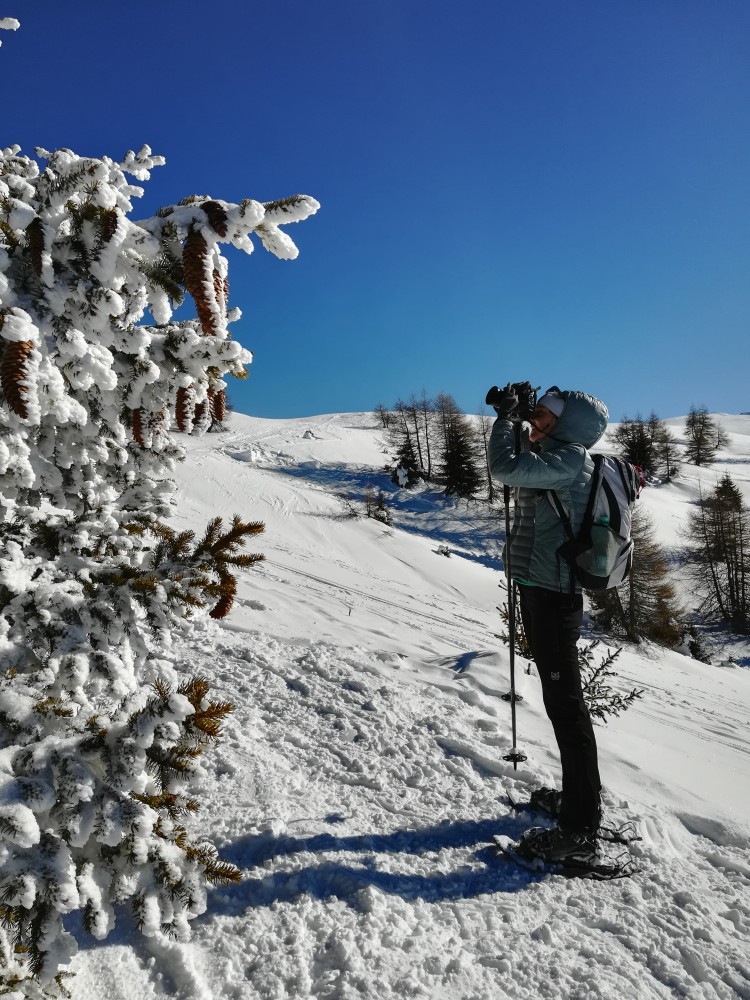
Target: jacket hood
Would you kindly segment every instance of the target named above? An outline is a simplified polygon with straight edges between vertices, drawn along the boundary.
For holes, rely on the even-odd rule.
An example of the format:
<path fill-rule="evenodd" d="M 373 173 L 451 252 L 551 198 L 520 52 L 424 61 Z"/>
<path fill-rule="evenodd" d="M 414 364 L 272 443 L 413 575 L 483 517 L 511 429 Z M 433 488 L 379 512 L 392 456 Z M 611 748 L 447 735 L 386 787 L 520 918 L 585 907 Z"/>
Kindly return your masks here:
<path fill-rule="evenodd" d="M 542 451 L 556 447 L 561 443 L 576 443 L 581 444 L 588 449 L 594 446 L 604 433 L 608 420 L 608 410 L 604 403 L 595 397 L 579 391 L 564 390 L 559 393 L 565 401 L 565 406 L 550 435 L 541 441 Z"/>

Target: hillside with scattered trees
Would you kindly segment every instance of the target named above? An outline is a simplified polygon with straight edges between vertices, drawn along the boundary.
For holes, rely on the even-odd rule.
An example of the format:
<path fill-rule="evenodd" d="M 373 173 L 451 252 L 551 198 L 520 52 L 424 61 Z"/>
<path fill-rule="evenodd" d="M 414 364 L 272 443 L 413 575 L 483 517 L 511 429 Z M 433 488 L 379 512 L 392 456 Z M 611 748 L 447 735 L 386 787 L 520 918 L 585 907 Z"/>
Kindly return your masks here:
<path fill-rule="evenodd" d="M 695 628 L 720 622 L 739 633 L 748 632 L 748 575 L 750 571 L 749 510 L 727 472 L 715 488 L 697 502 L 680 551 L 669 552 L 660 543 L 646 512 L 636 507 L 632 531 L 635 544 L 633 570 L 623 587 L 591 595 L 592 621 L 603 633 L 630 642 L 648 641 L 669 647 L 687 644 L 699 649 Z M 464 414 L 450 394 L 440 394 L 430 399 L 424 391 L 419 396 L 411 395 L 408 402 L 399 399 L 390 409 L 380 403 L 373 412 L 382 430 L 387 470 L 395 487 L 410 490 L 422 483 L 425 488 L 492 506 L 501 505 L 502 495 L 489 473 L 488 444 L 494 416 L 483 406 L 475 416 Z M 658 488 L 679 479 L 681 463 L 708 469 L 729 440 L 720 422 L 703 407 L 692 406 L 683 426 L 681 443 L 673 427 L 652 411 L 648 418 L 627 416 L 614 426 L 600 446 L 642 469 L 649 488 Z M 685 567 L 699 600 L 698 610 L 688 611 L 679 599 L 672 578 L 677 563 Z"/>

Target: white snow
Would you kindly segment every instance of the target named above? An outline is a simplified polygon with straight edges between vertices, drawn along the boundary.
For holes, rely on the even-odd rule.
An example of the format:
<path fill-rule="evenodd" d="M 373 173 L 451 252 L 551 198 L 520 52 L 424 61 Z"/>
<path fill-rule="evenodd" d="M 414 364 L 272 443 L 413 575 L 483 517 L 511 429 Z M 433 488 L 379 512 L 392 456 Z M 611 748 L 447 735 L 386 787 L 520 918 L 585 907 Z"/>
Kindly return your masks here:
<path fill-rule="evenodd" d="M 428 491 L 397 491 L 384 472 L 379 430 L 367 414 L 342 414 L 292 420 L 267 420 L 234 414 L 228 433 L 183 439 L 189 458 L 175 473 L 180 485 L 174 526 L 200 529 L 216 514 L 266 522 L 257 546 L 267 559 L 240 577 L 236 606 L 224 623 L 205 622 L 173 650 L 185 673 L 209 677 L 212 697 L 235 702 L 220 749 L 209 753 L 197 793 L 203 809 L 190 825 L 195 838 L 208 837 L 244 872 L 241 885 L 210 891 L 207 911 L 193 922 L 190 942 L 164 940 L 155 920 L 144 939 L 120 915 L 112 936 L 92 944 L 75 920 L 65 920 L 83 946 L 73 963 L 75 996 L 82 998 L 341 998 L 431 997 L 446 1000 L 635 998 L 750 999 L 750 732 L 750 648 L 735 643 L 710 666 L 661 648 L 625 648 L 616 663 L 622 688 L 645 687 L 643 700 L 597 730 L 608 819 L 634 822 L 642 839 L 630 848 L 643 871 L 632 879 L 608 883 L 530 875 L 497 858 L 488 843 L 495 832 L 515 836 L 540 817 L 511 813 L 504 793 L 559 779 L 557 757 L 536 677 L 517 659 L 519 744 L 530 759 L 516 771 L 502 758 L 510 747 L 508 651 L 500 640 L 502 519 L 476 504 L 440 499 Z M 750 416 L 719 416 L 731 443 L 710 471 L 685 467 L 674 484 L 647 489 L 642 500 L 657 522 L 661 543 L 673 547 L 700 478 L 710 484 L 726 469 L 750 499 Z M 340 495 L 361 498 L 368 483 L 384 489 L 395 526 L 349 516 Z"/>

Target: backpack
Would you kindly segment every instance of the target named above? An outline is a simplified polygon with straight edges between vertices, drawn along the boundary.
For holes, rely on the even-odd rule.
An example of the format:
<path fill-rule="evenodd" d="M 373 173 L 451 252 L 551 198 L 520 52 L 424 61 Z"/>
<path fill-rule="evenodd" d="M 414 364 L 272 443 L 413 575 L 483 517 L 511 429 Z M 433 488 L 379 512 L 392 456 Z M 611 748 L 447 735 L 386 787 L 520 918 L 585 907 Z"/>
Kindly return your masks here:
<path fill-rule="evenodd" d="M 645 481 L 642 469 L 618 458 L 598 454 L 592 456 L 594 468 L 588 501 L 578 536 L 574 535 L 568 514 L 554 490 L 546 491 L 553 507 L 561 521 L 568 537 L 557 553 L 568 562 L 571 568 L 571 593 L 575 590 L 576 578 L 584 589 L 600 591 L 616 587 L 623 583 L 629 574 L 632 566 L 634 544 L 631 537 L 632 510 Z"/>

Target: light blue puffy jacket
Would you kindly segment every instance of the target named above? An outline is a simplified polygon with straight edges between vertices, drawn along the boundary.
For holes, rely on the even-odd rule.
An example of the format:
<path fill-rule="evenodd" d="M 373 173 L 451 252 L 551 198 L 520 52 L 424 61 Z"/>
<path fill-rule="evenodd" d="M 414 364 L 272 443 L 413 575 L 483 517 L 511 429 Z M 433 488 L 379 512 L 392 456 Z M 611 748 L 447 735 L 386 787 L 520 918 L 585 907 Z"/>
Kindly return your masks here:
<path fill-rule="evenodd" d="M 542 439 L 540 453 L 529 450 L 528 433 L 524 434 L 522 448 L 516 453 L 513 424 L 508 419 L 498 418 L 493 427 L 489 445 L 490 469 L 494 478 L 505 485 L 516 488 L 513 523 L 510 542 L 510 569 L 512 577 L 549 589 L 570 592 L 571 578 L 569 565 L 559 556 L 558 550 L 567 537 L 563 526 L 548 498 L 545 490 L 554 489 L 568 512 L 574 533 L 578 532 L 584 516 L 594 466 L 588 451 L 602 436 L 607 425 L 608 411 L 601 401 L 583 392 L 561 391 L 565 406 L 550 435 Z M 508 541 L 503 557 L 508 560 Z M 576 580 L 575 591 L 581 589 Z"/>

